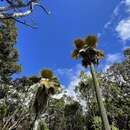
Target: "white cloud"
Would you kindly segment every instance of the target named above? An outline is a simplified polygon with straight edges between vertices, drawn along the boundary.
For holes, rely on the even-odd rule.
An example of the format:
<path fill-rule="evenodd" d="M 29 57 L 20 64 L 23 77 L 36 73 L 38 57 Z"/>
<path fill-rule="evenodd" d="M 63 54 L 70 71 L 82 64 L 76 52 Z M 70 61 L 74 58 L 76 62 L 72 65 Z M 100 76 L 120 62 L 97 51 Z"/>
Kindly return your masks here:
<path fill-rule="evenodd" d="M 116 19 L 114 18 L 118 17 L 119 14 L 120 16 L 120 9 L 121 7 L 124 3 L 124 1 L 121 1 L 115 8 L 112 13 L 110 20 L 108 20 L 108 21 L 104 26 L 105 29 L 110 28 L 111 28 L 111 27 L 113 23 L 114 20 L 114 23 Z"/>
<path fill-rule="evenodd" d="M 66 93 L 74 99 L 74 100 L 78 100 L 77 97 L 78 99 L 77 95 L 74 90 L 75 89 L 75 85 L 76 86 L 79 84 L 80 80 L 81 79 L 78 79 L 70 83 L 70 85 L 68 86 L 69 87 L 64 90 L 68 92 Z"/>
<path fill-rule="evenodd" d="M 117 24 L 116 30 L 120 38 L 124 41 L 129 40 L 130 38 L 130 16 L 129 18 L 121 20 L 118 25 Z"/>
<path fill-rule="evenodd" d="M 69 81 L 70 82 L 66 85 L 64 84 L 62 85 L 63 89 L 62 93 L 58 94 L 53 96 L 53 98 L 59 99 L 65 95 L 69 96 L 74 100 L 79 102 L 82 106 L 85 112 L 86 110 L 86 101 L 84 101 L 84 100 L 80 98 L 80 97 L 77 93 L 76 94 L 74 90 L 77 85 L 79 84 L 80 80 L 80 73 L 81 71 L 85 71 L 85 69 L 86 68 L 82 67 L 83 66 L 79 64 L 77 65 L 76 66 L 72 68 L 68 68 L 58 69 L 55 71 L 56 73 L 59 77 L 62 76 L 60 77 L 66 78 L 66 76 Z M 88 71 L 85 72 L 89 75 L 90 75 L 90 72 Z M 69 103 L 68 99 L 66 102 L 67 103 Z"/>
<path fill-rule="evenodd" d="M 121 62 L 123 58 L 121 54 L 120 53 L 116 53 L 114 54 L 108 54 L 107 56 L 107 60 L 106 58 L 107 65 L 111 64 L 116 63 L 117 63 Z M 106 68 L 107 67 L 109 66 L 106 66 Z"/>
<path fill-rule="evenodd" d="M 117 6 L 115 8 L 112 13 L 110 20 L 105 24 L 104 29 L 107 30 L 105 29 L 110 29 L 115 32 L 117 33 L 118 38 L 120 38 L 123 42 L 124 43 L 126 42 L 124 41 L 130 40 L 130 28 L 129 30 L 130 26 L 130 0 L 121 0 Z"/>
<path fill-rule="evenodd" d="M 130 5 L 130 0 L 125 0 L 126 5 Z"/>
<path fill-rule="evenodd" d="M 72 96 L 70 97 L 74 99 L 72 100 L 78 101 L 83 108 L 85 112 L 86 110 L 86 106 L 87 104 L 85 103 L 87 102 L 80 98 L 80 97 L 77 92 L 76 94 L 75 91 L 76 90 L 74 90 L 77 85 L 78 85 L 81 80 L 79 76 L 80 72 L 79 74 L 78 71 L 81 72 L 81 70 L 78 70 L 77 73 L 77 75 L 74 75 L 72 79 L 74 80 L 70 81 L 70 82 L 66 89 L 65 90 L 67 93 L 67 95 Z"/>
<path fill-rule="evenodd" d="M 118 10 L 117 13 L 118 11 L 118 16 L 121 17 L 122 12 L 124 11 L 126 15 L 125 19 L 124 17 L 118 22 L 116 27 L 115 30 L 117 33 L 120 39 L 124 41 L 130 40 L 130 28 L 129 30 L 130 26 L 130 0 L 123 0 L 120 2 L 121 7 L 122 6 L 121 8 L 120 6 L 118 6 Z M 122 7 L 123 7 L 123 11 L 122 8 Z"/>
<path fill-rule="evenodd" d="M 63 78 L 64 81 L 62 82 L 67 82 L 67 84 L 65 85 L 68 85 L 64 87 L 68 87 L 71 86 L 77 81 L 77 77 L 78 78 L 81 71 L 85 71 L 84 67 L 81 67 L 83 66 L 79 64 L 74 67 L 72 68 L 67 68 L 57 69 L 55 72 L 58 76 L 59 77 Z"/>
<path fill-rule="evenodd" d="M 123 52 L 125 48 L 123 48 L 122 47 L 122 51 L 121 52 L 111 53 L 106 54 L 105 58 L 102 63 L 102 65 L 101 63 L 99 67 L 98 65 L 98 70 L 101 72 L 105 72 L 114 64 L 122 63 L 123 62 L 125 58 L 123 54 Z M 123 47 L 125 47 L 127 48 L 128 47 L 130 46 L 128 46 L 126 47 L 126 46 Z"/>
<path fill-rule="evenodd" d="M 80 81 L 80 77 L 78 76 L 80 76 L 80 72 L 83 71 L 85 71 L 85 68 L 81 66 L 83 65 L 79 64 L 74 67 L 72 68 L 65 68 L 56 70 L 56 74 L 60 77 L 62 77 L 68 80 L 68 81 L 67 85 L 63 84 L 64 88 L 67 92 L 67 94 L 73 98 L 75 100 L 77 100 L 77 96 L 74 90 L 75 89 L 75 85 L 76 87 Z M 90 74 L 89 71 L 85 72 L 89 75 Z"/>
<path fill-rule="evenodd" d="M 107 54 L 106 58 L 102 65 L 99 66 L 101 67 L 99 67 L 102 72 L 106 72 L 110 67 L 111 66 L 116 63 L 119 63 L 123 61 L 124 57 L 122 54 L 123 53 L 115 53 L 113 54 Z"/>
<path fill-rule="evenodd" d="M 84 70 L 86 70 L 82 67 L 83 66 L 79 64 L 74 67 L 72 68 L 66 68 L 58 69 L 54 72 L 59 76 L 57 77 L 61 78 L 62 82 L 60 82 L 64 85 L 62 85 L 69 95 L 75 98 L 76 98 L 76 96 L 74 90 L 75 86 L 78 85 L 78 84 L 80 80 L 79 76 L 81 71 Z"/>

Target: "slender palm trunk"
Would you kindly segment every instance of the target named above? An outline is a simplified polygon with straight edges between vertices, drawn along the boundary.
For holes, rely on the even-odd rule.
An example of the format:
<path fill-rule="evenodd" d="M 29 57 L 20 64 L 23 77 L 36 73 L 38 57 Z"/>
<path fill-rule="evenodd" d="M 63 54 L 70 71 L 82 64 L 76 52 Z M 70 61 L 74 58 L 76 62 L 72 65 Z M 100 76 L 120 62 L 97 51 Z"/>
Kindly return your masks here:
<path fill-rule="evenodd" d="M 93 63 L 91 63 L 90 68 L 92 76 L 95 89 L 96 96 L 98 104 L 101 114 L 102 122 L 103 122 L 104 130 L 111 130 L 109 124 L 106 112 L 103 102 L 103 98 L 101 92 L 98 81 L 96 77 L 96 74 L 95 69 Z"/>

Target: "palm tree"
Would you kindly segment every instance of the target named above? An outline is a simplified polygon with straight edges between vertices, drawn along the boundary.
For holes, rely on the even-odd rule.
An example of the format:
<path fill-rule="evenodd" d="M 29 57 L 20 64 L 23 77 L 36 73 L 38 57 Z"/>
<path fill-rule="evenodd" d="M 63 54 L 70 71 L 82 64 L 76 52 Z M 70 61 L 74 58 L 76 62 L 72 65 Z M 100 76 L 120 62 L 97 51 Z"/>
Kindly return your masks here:
<path fill-rule="evenodd" d="M 102 122 L 103 122 L 104 130 L 110 130 L 110 128 L 106 112 L 103 102 L 103 99 L 99 85 L 96 75 L 96 73 L 94 65 L 98 65 L 99 64 L 99 60 L 103 58 L 104 58 L 104 54 L 103 51 L 99 50 L 96 49 L 98 40 L 97 36 L 91 35 L 89 37 L 88 35 L 85 39 L 81 40 L 83 39 L 78 39 L 74 41 L 75 45 L 76 48 L 72 54 L 72 57 L 75 59 L 82 58 L 82 64 L 85 68 L 90 67 L 90 69 L 92 76 L 95 89 L 96 96 L 100 112 L 101 112 Z"/>
<path fill-rule="evenodd" d="M 32 124 L 31 127 L 32 128 L 34 127 L 35 123 L 35 122 L 39 117 L 41 114 L 45 113 L 48 106 L 48 101 L 49 97 L 57 92 L 60 86 L 59 80 L 57 78 L 50 69 L 43 69 L 41 72 L 40 77 L 36 77 L 36 76 L 31 77 L 31 80 L 35 82 L 36 83 L 38 81 L 40 85 L 39 87 L 37 86 L 35 87 L 38 87 L 35 97 L 34 101 L 32 106 L 33 112 L 35 115 L 35 119 L 34 119 Z"/>

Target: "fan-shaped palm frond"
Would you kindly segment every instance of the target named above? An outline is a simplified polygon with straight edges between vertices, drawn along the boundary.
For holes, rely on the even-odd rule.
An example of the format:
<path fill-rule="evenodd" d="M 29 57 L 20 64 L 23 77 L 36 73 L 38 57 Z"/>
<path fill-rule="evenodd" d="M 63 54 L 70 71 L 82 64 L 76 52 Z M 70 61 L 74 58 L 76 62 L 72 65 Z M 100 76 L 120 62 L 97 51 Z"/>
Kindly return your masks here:
<path fill-rule="evenodd" d="M 72 54 L 72 58 L 74 59 L 78 59 L 79 53 L 80 52 L 76 49 L 75 49 Z"/>
<path fill-rule="evenodd" d="M 103 59 L 104 57 L 104 52 L 101 50 L 97 50 L 97 58 L 99 59 Z"/>
<path fill-rule="evenodd" d="M 44 78 L 51 79 L 53 76 L 53 72 L 49 69 L 43 69 L 41 72 L 41 77 Z"/>
<path fill-rule="evenodd" d="M 41 79 L 40 84 L 45 86 L 46 89 L 48 89 L 49 94 L 55 94 L 58 89 L 59 89 L 60 85 L 60 84 L 57 78 L 53 77 L 55 78 L 52 78 L 51 80 L 43 78 Z"/>
<path fill-rule="evenodd" d="M 80 50 L 85 44 L 85 42 L 81 39 L 77 39 L 73 42 L 75 43 L 75 48 L 76 46 L 77 50 Z"/>
<path fill-rule="evenodd" d="M 48 79 L 43 78 L 43 79 L 40 80 L 40 84 L 43 85 L 48 89 L 50 86 L 50 82 L 52 82 Z"/>
<path fill-rule="evenodd" d="M 85 38 L 85 42 L 89 47 L 96 48 L 96 43 L 97 45 L 98 40 L 97 36 L 93 35 L 90 35 Z"/>
<path fill-rule="evenodd" d="M 93 35 L 91 35 L 87 36 L 83 41 L 82 39 L 78 39 L 74 41 L 75 47 L 76 49 L 74 50 L 72 54 L 72 58 L 75 59 L 82 58 L 82 64 L 84 67 L 88 67 L 91 63 L 99 65 L 97 64 L 99 64 L 99 60 L 103 58 L 104 58 L 104 54 L 103 51 L 97 50 L 96 49 L 97 44 L 98 40 L 97 36 Z"/>

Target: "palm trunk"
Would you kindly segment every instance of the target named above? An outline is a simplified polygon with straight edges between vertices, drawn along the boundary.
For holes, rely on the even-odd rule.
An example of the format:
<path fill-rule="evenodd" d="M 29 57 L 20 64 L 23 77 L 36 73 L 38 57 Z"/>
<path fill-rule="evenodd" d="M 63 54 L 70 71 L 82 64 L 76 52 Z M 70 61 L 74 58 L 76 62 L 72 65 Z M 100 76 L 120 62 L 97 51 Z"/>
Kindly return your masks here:
<path fill-rule="evenodd" d="M 93 63 L 91 63 L 90 68 L 92 76 L 95 89 L 96 96 L 98 104 L 101 114 L 102 122 L 103 122 L 104 130 L 111 130 L 109 124 L 106 112 L 103 102 L 103 98 L 101 92 L 98 81 L 96 77 L 96 74 L 95 69 Z"/>

